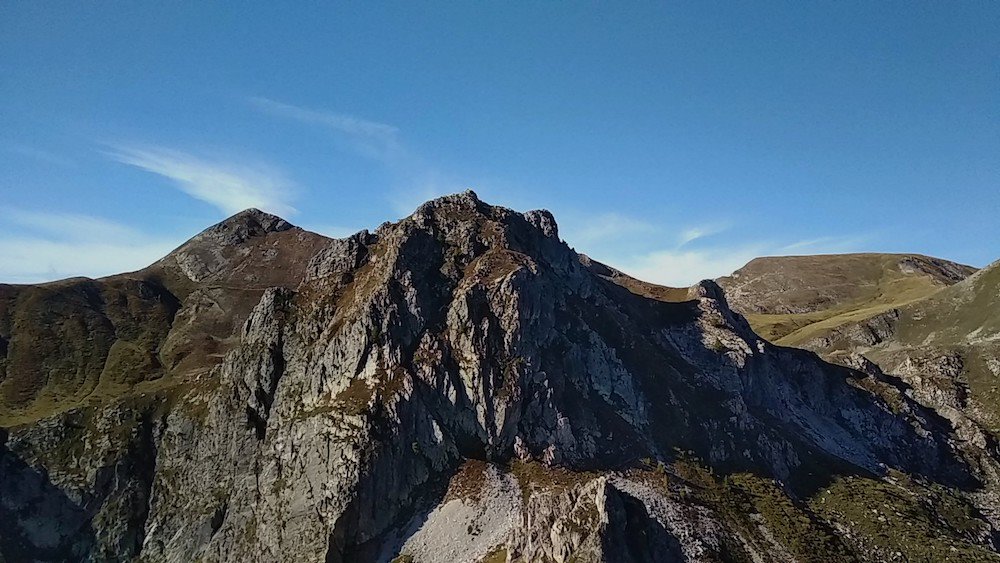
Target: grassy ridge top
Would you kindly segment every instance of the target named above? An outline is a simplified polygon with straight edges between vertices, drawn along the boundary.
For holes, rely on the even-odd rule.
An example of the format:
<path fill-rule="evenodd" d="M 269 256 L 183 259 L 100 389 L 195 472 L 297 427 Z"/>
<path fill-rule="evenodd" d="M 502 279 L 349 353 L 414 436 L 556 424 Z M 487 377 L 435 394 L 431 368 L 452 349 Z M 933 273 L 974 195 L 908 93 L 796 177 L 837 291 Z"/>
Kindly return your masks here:
<path fill-rule="evenodd" d="M 897 335 L 897 341 L 914 345 L 930 343 L 945 345 L 995 340 L 1000 333 L 1000 260 L 988 266 L 961 282 L 937 292 L 929 298 L 913 304 L 902 311 L 903 322 Z"/>
<path fill-rule="evenodd" d="M 914 254 L 865 254 L 770 257 L 755 259 L 731 275 L 718 279 L 733 307 L 742 312 L 761 336 L 784 345 L 797 345 L 845 324 L 855 322 L 925 298 L 964 279 L 975 272 L 974 268 L 945 260 Z"/>

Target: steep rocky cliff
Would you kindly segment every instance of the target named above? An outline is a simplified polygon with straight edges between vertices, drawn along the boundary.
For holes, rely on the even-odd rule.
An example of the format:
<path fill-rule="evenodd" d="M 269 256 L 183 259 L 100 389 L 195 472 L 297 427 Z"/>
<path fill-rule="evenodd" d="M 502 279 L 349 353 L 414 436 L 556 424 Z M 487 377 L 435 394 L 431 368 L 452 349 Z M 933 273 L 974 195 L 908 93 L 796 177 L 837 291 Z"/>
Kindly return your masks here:
<path fill-rule="evenodd" d="M 154 295 L 127 309 L 149 336 L 136 337 L 107 298 L 54 308 L 31 297 L 49 287 L 5 287 L 0 306 L 0 335 L 6 352 L 0 385 L 52 390 L 53 401 L 35 391 L 16 396 L 18 408 L 0 438 L 0 551 L 7 560 L 278 561 L 778 561 L 997 560 L 996 454 L 911 398 L 895 378 L 825 363 L 810 352 L 776 347 L 756 336 L 742 317 L 730 310 L 720 287 L 708 281 L 667 299 L 634 291 L 560 241 L 555 220 L 547 211 L 520 213 L 486 204 L 470 192 L 428 202 L 407 219 L 341 240 L 321 239 L 264 214 L 240 215 L 202 234 L 148 270 L 105 280 L 70 282 L 107 291 L 116 284 L 147 284 L 156 290 L 128 290 L 125 297 Z M 61 372 L 18 358 L 25 341 L 73 323 L 92 310 L 112 327 L 102 339 L 84 339 L 43 353 Z M 152 358 L 134 370 L 107 353 L 121 341 Z M 124 382 L 94 396 L 76 382 L 104 380 L 111 364 Z"/>

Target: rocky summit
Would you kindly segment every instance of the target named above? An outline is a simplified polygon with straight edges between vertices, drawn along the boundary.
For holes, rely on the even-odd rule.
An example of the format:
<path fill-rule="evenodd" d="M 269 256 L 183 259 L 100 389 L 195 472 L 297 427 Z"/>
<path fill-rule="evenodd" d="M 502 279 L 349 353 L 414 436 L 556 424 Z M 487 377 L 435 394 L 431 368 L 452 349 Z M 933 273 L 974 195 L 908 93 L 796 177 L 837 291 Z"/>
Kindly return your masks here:
<path fill-rule="evenodd" d="M 1000 561 L 1000 464 L 993 434 L 973 431 L 920 397 L 901 378 L 863 364 L 829 364 L 810 351 L 777 346 L 758 336 L 744 317 L 730 309 L 723 288 L 709 280 L 683 291 L 647 285 L 577 253 L 561 240 L 554 217 L 544 210 L 522 213 L 487 204 L 468 192 L 427 202 L 406 219 L 342 239 L 328 239 L 256 210 L 245 211 L 209 229 L 144 270 L 97 280 L 75 279 L 34 286 L 0 286 L 0 552 L 3 561 L 639 562 L 680 561 Z M 930 268 L 945 287 L 972 273 L 959 267 L 916 260 L 914 268 Z"/>

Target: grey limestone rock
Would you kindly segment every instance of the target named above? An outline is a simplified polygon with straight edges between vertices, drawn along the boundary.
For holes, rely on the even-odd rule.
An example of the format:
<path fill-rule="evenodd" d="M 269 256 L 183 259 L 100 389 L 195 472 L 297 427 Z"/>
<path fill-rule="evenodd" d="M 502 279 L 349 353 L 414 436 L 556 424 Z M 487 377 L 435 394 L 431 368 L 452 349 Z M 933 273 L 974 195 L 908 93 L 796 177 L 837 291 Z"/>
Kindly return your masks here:
<path fill-rule="evenodd" d="M 784 544 L 757 539 L 758 531 L 734 532 L 720 509 L 691 501 L 706 485 L 653 486 L 633 473 L 691 457 L 712 468 L 786 482 L 800 482 L 824 465 L 877 477 L 895 469 L 950 487 L 972 487 L 977 477 L 947 424 L 904 394 L 893 395 L 896 405 L 867 388 L 874 375 L 824 363 L 811 353 L 775 347 L 757 337 L 712 281 L 697 285 L 684 302 L 672 303 L 639 296 L 593 273 L 559 238 L 554 218 L 544 210 L 524 214 L 486 204 L 470 192 L 431 201 L 400 222 L 327 243 L 312 255 L 299 285 L 266 289 L 236 335 L 237 342 L 214 368 L 142 403 L 123 400 L 84 408 L 11 430 L 0 460 L 5 472 L 0 507 L 18 521 L 18 538 L 0 537 L 7 558 L 22 545 L 97 560 L 114 551 L 125 561 L 389 561 L 444 561 L 443 555 L 510 561 L 707 561 L 736 549 L 762 560 L 780 560 Z M 61 460 L 45 458 L 46 443 L 68 443 L 78 416 L 87 447 Z M 223 232 L 227 242 L 237 242 L 243 229 L 283 230 L 287 224 L 251 212 L 247 222 Z M 471 461 L 486 467 L 456 497 L 454 490 Z M 129 412 L 115 430 L 90 425 Z"/>

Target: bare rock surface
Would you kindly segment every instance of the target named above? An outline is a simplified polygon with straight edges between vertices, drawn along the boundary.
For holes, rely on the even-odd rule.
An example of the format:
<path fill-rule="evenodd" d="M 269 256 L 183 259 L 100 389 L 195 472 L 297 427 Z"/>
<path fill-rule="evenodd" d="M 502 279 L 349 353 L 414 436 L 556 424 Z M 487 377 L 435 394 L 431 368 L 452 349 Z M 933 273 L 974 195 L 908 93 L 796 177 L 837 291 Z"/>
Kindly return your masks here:
<path fill-rule="evenodd" d="M 994 454 L 967 441 L 946 418 L 923 406 L 890 376 L 824 363 L 811 352 L 778 347 L 757 336 L 715 282 L 702 282 L 673 303 L 638 293 L 597 271 L 559 239 L 555 220 L 547 211 L 521 213 L 487 204 L 468 192 L 432 200 L 401 221 L 339 240 L 319 238 L 259 212 L 246 212 L 212 229 L 152 267 L 149 274 L 181 304 L 154 342 L 166 342 L 181 329 L 218 340 L 212 354 L 199 347 L 201 370 L 162 369 L 159 378 L 8 425 L 0 455 L 0 515 L 11 524 L 0 531 L 0 553 L 13 561 L 26 552 L 41 560 L 236 561 L 881 561 L 898 551 L 914 558 L 944 554 L 970 560 L 995 561 L 994 526 L 985 510 L 996 465 Z M 238 282 L 236 293 L 255 297 L 245 311 L 209 293 Z M 884 510 L 908 513 L 912 523 L 885 533 Z M 14 341 L 22 325 L 7 323 L 0 334 Z"/>

